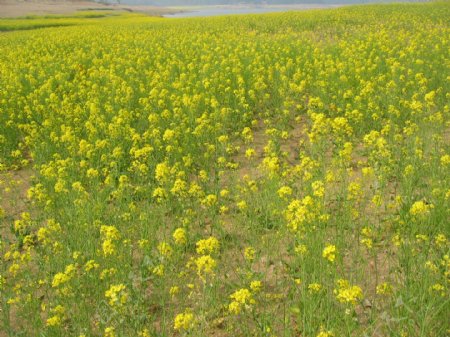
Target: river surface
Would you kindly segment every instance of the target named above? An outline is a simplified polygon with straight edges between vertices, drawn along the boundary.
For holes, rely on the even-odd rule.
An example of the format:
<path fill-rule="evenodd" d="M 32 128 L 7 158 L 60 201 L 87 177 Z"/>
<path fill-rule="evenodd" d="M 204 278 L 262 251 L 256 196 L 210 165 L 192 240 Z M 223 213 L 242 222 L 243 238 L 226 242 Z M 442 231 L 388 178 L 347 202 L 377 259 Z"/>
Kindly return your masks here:
<path fill-rule="evenodd" d="M 296 11 L 300 10 L 317 9 L 338 7 L 341 5 L 305 4 L 300 4 L 296 5 L 263 6 L 216 6 L 194 7 L 183 7 L 182 12 L 164 15 L 167 18 L 177 18 L 200 17 L 228 15 L 245 14 L 252 14 L 276 12 Z"/>

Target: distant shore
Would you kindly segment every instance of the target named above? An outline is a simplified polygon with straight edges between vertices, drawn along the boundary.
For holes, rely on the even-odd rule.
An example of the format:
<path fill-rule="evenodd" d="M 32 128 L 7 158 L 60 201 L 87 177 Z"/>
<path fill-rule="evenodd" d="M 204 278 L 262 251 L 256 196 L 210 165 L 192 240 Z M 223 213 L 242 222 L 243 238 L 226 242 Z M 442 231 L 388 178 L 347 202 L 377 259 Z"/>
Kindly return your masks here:
<path fill-rule="evenodd" d="M 6 0 L 0 0 L 0 17 L 18 17 L 30 15 L 70 14 L 78 11 L 91 10 L 104 10 L 119 11 L 138 12 L 153 16 L 161 16 L 167 14 L 180 12 L 181 11 L 174 8 L 169 8 L 153 6 L 145 6 L 141 5 L 135 6 L 131 5 L 111 4 L 104 4 L 88 1 L 74 1 L 69 0 L 65 1 L 61 0 L 51 1 L 28 1 Z"/>
<path fill-rule="evenodd" d="M 168 6 L 164 8 L 171 10 L 184 11 L 213 8 L 222 9 L 229 9 L 252 8 L 297 8 L 302 9 L 308 7 L 315 8 L 319 8 L 340 7 L 344 4 L 329 4 L 311 3 L 309 4 L 245 4 L 223 5 L 210 5 L 188 6 Z"/>
<path fill-rule="evenodd" d="M 162 16 L 169 18 L 205 17 L 210 16 L 232 15 L 243 14 L 258 14 L 275 12 L 296 11 L 316 9 L 323 9 L 340 7 L 346 5 L 340 4 L 296 4 L 274 5 L 239 4 L 237 5 L 222 5 L 200 6 L 172 6 L 167 8 L 178 12 L 165 14 Z"/>

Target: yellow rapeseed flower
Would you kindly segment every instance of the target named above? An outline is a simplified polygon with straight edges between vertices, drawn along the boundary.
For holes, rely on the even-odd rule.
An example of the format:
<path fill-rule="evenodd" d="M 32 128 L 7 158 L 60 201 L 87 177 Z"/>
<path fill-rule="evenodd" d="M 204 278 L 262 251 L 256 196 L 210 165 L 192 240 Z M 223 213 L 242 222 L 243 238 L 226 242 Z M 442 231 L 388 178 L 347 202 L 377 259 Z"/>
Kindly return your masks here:
<path fill-rule="evenodd" d="M 198 254 L 210 254 L 214 253 L 218 251 L 220 247 L 219 240 L 218 242 L 217 238 L 211 236 L 207 239 L 203 239 L 198 241 L 196 244 L 196 250 Z"/>
<path fill-rule="evenodd" d="M 174 320 L 174 329 L 178 331 L 184 330 L 188 330 L 192 328 L 193 328 L 195 322 L 194 321 L 194 315 L 187 308 L 184 313 L 177 314 Z"/>
<path fill-rule="evenodd" d="M 327 245 L 323 250 L 322 255 L 324 258 L 331 262 L 334 262 L 336 257 L 337 250 L 335 245 Z"/>

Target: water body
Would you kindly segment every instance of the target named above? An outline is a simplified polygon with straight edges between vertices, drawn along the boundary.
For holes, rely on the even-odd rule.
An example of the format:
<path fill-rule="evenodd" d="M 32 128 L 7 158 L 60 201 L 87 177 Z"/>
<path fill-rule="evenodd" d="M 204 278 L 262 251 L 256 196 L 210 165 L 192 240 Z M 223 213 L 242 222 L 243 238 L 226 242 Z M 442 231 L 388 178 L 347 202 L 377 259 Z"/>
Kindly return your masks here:
<path fill-rule="evenodd" d="M 268 13 L 275 12 L 297 11 L 300 10 L 316 9 L 340 7 L 342 5 L 308 4 L 300 4 L 296 5 L 265 6 L 209 6 L 201 7 L 183 8 L 183 11 L 178 13 L 162 15 L 167 18 L 178 18 L 197 17 L 220 16 L 225 15 L 248 14 Z"/>

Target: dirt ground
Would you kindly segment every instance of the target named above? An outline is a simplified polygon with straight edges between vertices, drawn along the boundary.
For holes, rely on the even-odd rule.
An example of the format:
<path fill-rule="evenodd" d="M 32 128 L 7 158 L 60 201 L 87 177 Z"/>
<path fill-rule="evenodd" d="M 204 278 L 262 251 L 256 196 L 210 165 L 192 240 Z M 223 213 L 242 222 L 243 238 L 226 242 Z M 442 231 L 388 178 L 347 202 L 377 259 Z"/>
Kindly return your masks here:
<path fill-rule="evenodd" d="M 165 14 L 177 12 L 176 10 L 152 6 L 134 6 L 114 4 L 107 5 L 89 1 L 65 0 L 15 0 L 0 0 L 0 17 L 15 17 L 29 15 L 65 14 L 69 14 L 81 10 L 104 10 L 109 9 L 113 10 L 139 12 L 151 15 L 159 16 Z"/>

